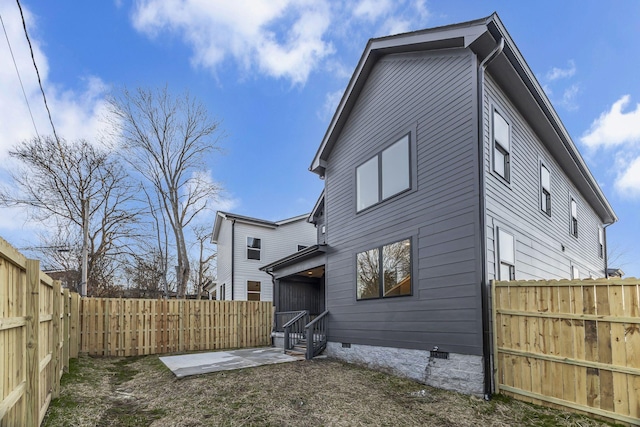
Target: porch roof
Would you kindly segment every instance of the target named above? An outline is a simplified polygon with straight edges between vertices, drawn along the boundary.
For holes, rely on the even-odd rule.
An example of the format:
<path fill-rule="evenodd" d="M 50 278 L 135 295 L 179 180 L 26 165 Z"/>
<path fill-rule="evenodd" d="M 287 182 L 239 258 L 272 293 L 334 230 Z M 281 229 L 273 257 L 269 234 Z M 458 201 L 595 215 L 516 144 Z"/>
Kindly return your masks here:
<path fill-rule="evenodd" d="M 260 268 L 261 271 L 270 272 L 276 271 L 283 268 L 314 257 L 318 255 L 326 252 L 326 244 L 315 244 L 317 245 L 310 246 L 295 253 L 266 265 Z"/>

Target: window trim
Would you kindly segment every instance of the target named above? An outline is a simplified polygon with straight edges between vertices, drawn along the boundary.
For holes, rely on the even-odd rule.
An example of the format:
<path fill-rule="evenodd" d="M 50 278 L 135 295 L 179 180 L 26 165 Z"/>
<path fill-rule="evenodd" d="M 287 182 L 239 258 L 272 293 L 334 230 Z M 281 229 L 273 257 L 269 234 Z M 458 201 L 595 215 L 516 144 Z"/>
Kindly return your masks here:
<path fill-rule="evenodd" d="M 551 171 L 546 165 L 544 161 L 540 160 L 539 163 L 539 198 L 538 202 L 540 211 L 550 218 L 552 217 L 552 200 L 551 196 L 552 194 L 551 175 Z M 547 189 L 544 188 L 543 175 L 543 168 L 549 176 L 549 188 Z M 543 198 L 546 198 L 546 205 L 547 209 L 544 211 L 542 204 Z"/>
<path fill-rule="evenodd" d="M 246 239 L 246 249 L 245 254 L 247 262 L 248 261 L 261 261 L 262 259 L 262 248 L 263 250 L 262 243 L 262 238 L 253 237 L 251 236 L 247 236 Z M 249 239 L 257 240 L 261 243 L 259 248 L 254 248 L 249 246 Z M 249 257 L 249 253 L 250 249 L 252 251 L 257 251 L 258 255 L 258 259 Z"/>
<path fill-rule="evenodd" d="M 414 240 L 412 236 L 402 238 L 365 249 L 355 251 L 355 298 L 357 302 L 362 301 L 376 301 L 413 296 L 414 284 L 414 277 L 416 277 L 414 273 Z M 383 269 L 384 265 L 382 261 L 384 253 L 383 247 L 402 242 L 407 240 L 410 242 L 409 258 L 410 268 L 409 266 L 410 276 L 410 291 L 408 294 L 384 296 L 384 274 Z M 358 254 L 374 249 L 378 249 L 378 268 L 379 280 L 378 297 L 362 298 L 358 298 L 358 289 L 357 285 L 358 271 L 358 264 L 357 262 Z"/>
<path fill-rule="evenodd" d="M 603 227 L 599 225 L 598 228 L 598 250 L 599 258 L 602 259 L 604 258 L 604 229 Z"/>
<path fill-rule="evenodd" d="M 570 235 L 577 239 L 579 238 L 579 227 L 578 210 L 578 206 L 576 198 L 570 195 L 569 200 L 569 231 Z M 573 205 L 575 204 L 576 214 L 574 218 L 573 211 Z"/>
<path fill-rule="evenodd" d="M 247 301 L 253 301 L 249 299 L 249 294 L 257 294 L 260 298 L 256 301 L 263 301 L 261 300 L 262 288 L 262 282 L 257 280 L 247 280 L 246 283 Z M 253 282 L 258 283 L 260 290 L 259 292 L 249 290 L 249 282 Z"/>
<path fill-rule="evenodd" d="M 390 201 L 404 194 L 410 193 L 416 190 L 417 176 L 416 132 L 417 126 L 417 122 L 410 126 L 388 138 L 386 143 L 378 148 L 379 149 L 369 156 L 355 167 L 353 175 L 354 182 L 352 188 L 354 188 L 354 210 L 356 214 L 360 214 Z M 382 186 L 383 182 L 382 169 L 382 153 L 406 137 L 408 137 L 408 179 L 409 177 L 408 187 L 383 199 L 383 190 Z M 377 158 L 378 186 L 378 201 L 361 209 L 358 209 L 358 169 L 365 164 L 375 158 Z"/>
<path fill-rule="evenodd" d="M 500 108 L 494 105 L 492 108 L 491 121 L 490 125 L 491 127 L 490 131 L 491 139 L 491 168 L 493 173 L 502 179 L 505 183 L 510 184 L 512 176 L 511 171 L 513 146 L 512 129 L 512 125 Z M 509 151 L 496 140 L 495 131 L 495 116 L 496 114 L 506 122 L 508 129 Z M 496 170 L 496 160 L 495 156 L 496 150 L 500 151 L 505 157 L 505 165 L 504 163 L 505 172 L 504 176 Z"/>
<path fill-rule="evenodd" d="M 513 241 L 513 263 L 504 262 L 505 265 L 509 266 L 510 272 L 510 277 L 507 281 L 515 280 L 516 274 L 516 267 L 517 241 L 515 233 L 508 231 L 502 226 L 497 226 L 495 229 L 495 235 L 496 257 L 497 261 L 496 266 L 496 270 L 493 274 L 501 281 L 506 281 L 502 276 L 501 271 L 501 267 L 503 263 L 502 254 L 503 250 L 500 244 L 500 233 L 503 233 L 512 237 Z"/>

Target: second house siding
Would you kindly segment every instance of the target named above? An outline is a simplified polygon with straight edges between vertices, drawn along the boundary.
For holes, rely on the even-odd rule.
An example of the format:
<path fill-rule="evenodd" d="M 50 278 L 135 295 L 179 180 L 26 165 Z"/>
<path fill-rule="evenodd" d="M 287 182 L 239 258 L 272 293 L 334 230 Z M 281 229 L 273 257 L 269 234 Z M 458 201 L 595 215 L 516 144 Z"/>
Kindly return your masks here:
<path fill-rule="evenodd" d="M 478 171 L 475 114 L 475 57 L 465 50 L 438 53 L 387 56 L 375 65 L 331 153 L 326 171 L 327 277 L 327 308 L 330 312 L 330 341 L 379 346 L 429 350 L 436 346 L 443 351 L 477 355 L 482 355 L 481 324 L 481 306 L 477 236 L 479 218 L 477 181 Z M 412 190 L 356 214 L 355 169 L 409 129 L 414 129 L 417 158 Z M 356 301 L 356 253 L 407 238 L 412 238 L 412 296 L 362 301 Z"/>

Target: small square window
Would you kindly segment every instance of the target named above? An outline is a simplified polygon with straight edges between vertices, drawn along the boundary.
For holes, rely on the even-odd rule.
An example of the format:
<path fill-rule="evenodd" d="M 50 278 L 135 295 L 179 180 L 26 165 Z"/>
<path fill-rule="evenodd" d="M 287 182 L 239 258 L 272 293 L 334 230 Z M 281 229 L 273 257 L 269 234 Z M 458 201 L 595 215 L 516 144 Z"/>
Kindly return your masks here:
<path fill-rule="evenodd" d="M 247 237 L 247 259 L 256 260 L 261 260 L 261 239 L 251 237 Z"/>

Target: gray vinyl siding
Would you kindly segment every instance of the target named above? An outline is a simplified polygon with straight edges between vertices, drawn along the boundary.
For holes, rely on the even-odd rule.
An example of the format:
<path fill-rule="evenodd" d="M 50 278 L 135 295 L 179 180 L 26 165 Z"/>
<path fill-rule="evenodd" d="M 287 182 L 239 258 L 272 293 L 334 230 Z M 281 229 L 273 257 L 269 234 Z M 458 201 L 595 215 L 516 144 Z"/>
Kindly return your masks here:
<path fill-rule="evenodd" d="M 558 279 L 571 277 L 571 265 L 577 265 L 583 279 L 591 274 L 595 277 L 604 277 L 604 260 L 599 257 L 598 234 L 599 218 L 563 172 L 562 168 L 549 153 L 540 140 L 493 79 L 487 74 L 485 82 L 484 117 L 484 159 L 486 198 L 487 267 L 490 280 L 496 277 L 496 228 L 501 227 L 516 237 L 516 279 Z M 511 125 L 511 178 L 508 186 L 492 169 L 492 157 L 491 128 L 492 112 L 495 106 Z M 551 218 L 541 211 L 539 198 L 540 184 L 539 161 L 544 163 L 550 173 L 551 183 Z M 570 234 L 570 197 L 574 197 L 578 205 L 579 235 L 577 239 Z"/>
<path fill-rule="evenodd" d="M 477 233 L 479 228 L 477 134 L 476 114 L 475 57 L 466 51 L 446 51 L 437 53 L 393 55 L 383 58 L 374 67 L 328 159 L 325 180 L 325 197 L 328 251 L 326 272 L 327 308 L 330 312 L 329 341 L 370 345 L 430 350 L 437 345 L 442 351 L 482 355 L 480 278 Z M 356 214 L 355 168 L 375 155 L 410 129 L 415 131 L 411 137 L 416 147 L 411 189 Z M 407 238 L 412 238 L 412 296 L 356 301 L 356 256 L 358 252 Z"/>

